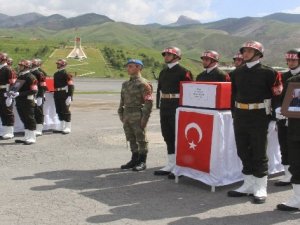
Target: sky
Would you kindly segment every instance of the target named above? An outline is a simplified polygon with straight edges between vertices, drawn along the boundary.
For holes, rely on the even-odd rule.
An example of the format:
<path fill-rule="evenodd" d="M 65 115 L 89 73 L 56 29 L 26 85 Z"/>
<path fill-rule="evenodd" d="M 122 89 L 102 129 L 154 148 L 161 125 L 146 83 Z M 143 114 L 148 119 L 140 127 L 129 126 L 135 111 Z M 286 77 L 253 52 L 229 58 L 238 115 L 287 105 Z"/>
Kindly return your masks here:
<path fill-rule="evenodd" d="M 59 14 L 69 18 L 88 13 L 95 13 L 107 16 L 112 20 L 125 22 L 138 25 L 154 23 L 165 24 L 175 23 L 179 16 L 182 15 L 198 20 L 203 23 L 215 21 L 227 18 L 239 18 L 247 16 L 255 17 L 259 17 L 278 12 L 283 12 L 287 13 L 300 14 L 300 0 L 16 0 L 10 1 L 4 0 L 0 0 L 0 13 L 13 16 L 31 12 L 35 12 L 47 16 L 54 14 Z"/>

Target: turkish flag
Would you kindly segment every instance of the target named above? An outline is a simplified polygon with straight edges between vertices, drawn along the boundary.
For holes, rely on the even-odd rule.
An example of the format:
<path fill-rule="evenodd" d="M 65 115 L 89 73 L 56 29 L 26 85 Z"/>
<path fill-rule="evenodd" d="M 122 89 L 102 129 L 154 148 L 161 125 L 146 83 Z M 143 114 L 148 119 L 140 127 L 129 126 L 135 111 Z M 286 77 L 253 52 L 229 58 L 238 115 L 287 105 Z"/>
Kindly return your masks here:
<path fill-rule="evenodd" d="M 179 166 L 193 168 L 193 169 L 208 173 L 210 172 L 210 161 L 212 140 L 213 124 L 214 116 L 212 115 L 205 114 L 193 112 L 179 111 L 177 125 L 177 141 L 176 164 Z"/>

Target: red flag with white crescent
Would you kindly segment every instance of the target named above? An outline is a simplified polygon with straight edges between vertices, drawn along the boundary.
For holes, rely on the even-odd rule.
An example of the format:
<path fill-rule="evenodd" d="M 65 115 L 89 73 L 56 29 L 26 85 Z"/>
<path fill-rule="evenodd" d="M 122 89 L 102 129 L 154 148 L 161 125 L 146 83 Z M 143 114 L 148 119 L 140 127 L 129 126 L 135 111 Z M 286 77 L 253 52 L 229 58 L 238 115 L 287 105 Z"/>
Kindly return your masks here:
<path fill-rule="evenodd" d="M 177 142 L 176 164 L 183 167 L 187 167 L 204 172 L 209 173 L 210 171 L 210 164 L 211 150 L 212 140 L 213 124 L 214 116 L 200 113 L 192 112 L 179 111 L 178 119 Z"/>

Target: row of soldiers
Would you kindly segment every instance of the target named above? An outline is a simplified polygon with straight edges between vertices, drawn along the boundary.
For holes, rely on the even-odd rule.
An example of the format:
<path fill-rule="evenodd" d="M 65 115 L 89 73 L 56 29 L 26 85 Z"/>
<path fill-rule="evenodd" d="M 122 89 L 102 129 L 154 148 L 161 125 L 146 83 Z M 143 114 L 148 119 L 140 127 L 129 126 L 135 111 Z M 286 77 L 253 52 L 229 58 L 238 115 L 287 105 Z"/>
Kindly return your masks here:
<path fill-rule="evenodd" d="M 264 46 L 258 41 L 247 41 L 241 47 L 238 54 L 234 58 L 236 69 L 228 74 L 218 69 L 219 54 L 215 51 L 211 50 L 203 52 L 201 56 L 203 66 L 205 70 L 196 77 L 196 81 L 232 81 L 232 113 L 237 153 L 242 162 L 244 181 L 243 185 L 237 189 L 228 192 L 229 197 L 253 196 L 253 203 L 258 204 L 266 203 L 267 195 L 268 160 L 266 151 L 268 127 L 273 109 L 278 108 L 276 115 L 279 120 L 282 116 L 280 107 L 283 101 L 289 82 L 300 82 L 300 49 L 293 49 L 284 54 L 289 71 L 282 74 L 269 67 L 262 64 L 261 59 L 264 55 Z M 121 169 L 131 169 L 135 171 L 140 171 L 146 169 L 146 162 L 148 146 L 145 130 L 152 108 L 152 85 L 140 75 L 143 65 L 142 61 L 137 59 L 127 61 L 127 69 L 130 79 L 122 84 L 120 105 L 118 109 L 118 113 L 131 148 L 132 156 L 129 162 L 121 166 Z M 159 73 L 157 93 L 161 93 L 157 101 L 157 106 L 160 110 L 160 120 L 162 135 L 167 146 L 168 161 L 166 166 L 154 172 L 155 176 L 166 176 L 170 179 L 176 178 L 172 172 L 176 164 L 175 147 L 176 110 L 179 106 L 180 81 L 193 81 L 192 72 L 178 64 L 182 57 L 181 49 L 174 47 L 168 47 L 161 52 L 167 66 Z M 300 210 L 300 118 L 284 118 L 284 122 L 278 120 L 278 132 L 283 164 L 285 169 L 285 177 L 276 185 L 293 185 L 294 194 L 287 202 L 277 205 L 278 210 L 291 211 Z"/>
<path fill-rule="evenodd" d="M 28 60 L 24 59 L 18 62 L 18 73 L 12 67 L 13 60 L 5 53 L 0 52 L 0 115 L 2 123 L 2 131 L 1 140 L 13 139 L 14 135 L 14 125 L 15 119 L 13 109 L 13 103 L 15 102 L 16 108 L 21 121 L 24 125 L 24 135 L 23 139 L 16 139 L 15 143 L 21 143 L 28 145 L 32 144 L 36 142 L 36 137 L 42 135 L 44 120 L 44 115 L 43 110 L 45 99 L 45 92 L 47 91 L 46 78 L 47 75 L 45 71 L 41 69 L 42 60 L 38 59 Z M 72 76 L 65 69 L 67 62 L 63 59 L 59 59 L 56 63 L 58 69 L 54 76 L 54 97 L 56 112 L 58 115 L 60 123 L 58 129 L 53 131 L 65 134 L 71 133 L 71 118 L 70 105 L 73 97 L 74 87 Z"/>

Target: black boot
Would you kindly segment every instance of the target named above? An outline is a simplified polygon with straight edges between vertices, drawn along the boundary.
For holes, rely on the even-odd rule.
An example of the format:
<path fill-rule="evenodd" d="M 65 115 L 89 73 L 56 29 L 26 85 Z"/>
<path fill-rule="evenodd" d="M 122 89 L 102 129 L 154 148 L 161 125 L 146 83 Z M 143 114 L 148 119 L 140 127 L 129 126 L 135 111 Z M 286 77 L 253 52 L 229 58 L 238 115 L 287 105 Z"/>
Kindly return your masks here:
<path fill-rule="evenodd" d="M 147 155 L 141 155 L 140 154 L 138 163 L 135 167 L 134 166 L 132 170 L 135 171 L 141 171 L 146 169 L 146 161 Z"/>
<path fill-rule="evenodd" d="M 132 157 L 130 161 L 127 163 L 123 165 L 121 165 L 121 169 L 129 169 L 133 168 L 137 165 L 138 161 L 139 154 L 137 153 L 132 153 Z"/>

